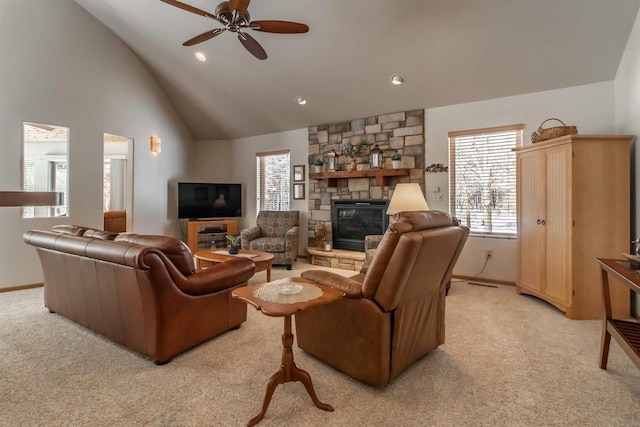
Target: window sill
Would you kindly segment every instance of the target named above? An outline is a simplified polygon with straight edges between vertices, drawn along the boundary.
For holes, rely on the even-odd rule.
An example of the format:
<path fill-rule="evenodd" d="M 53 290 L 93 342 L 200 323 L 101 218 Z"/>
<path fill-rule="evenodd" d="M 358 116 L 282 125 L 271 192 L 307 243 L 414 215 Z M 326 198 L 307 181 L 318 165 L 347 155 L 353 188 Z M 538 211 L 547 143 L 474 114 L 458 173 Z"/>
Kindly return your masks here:
<path fill-rule="evenodd" d="M 492 233 L 472 232 L 474 231 L 470 232 L 469 237 L 483 238 L 500 239 L 516 240 L 518 235 L 514 234 L 508 234 Z"/>

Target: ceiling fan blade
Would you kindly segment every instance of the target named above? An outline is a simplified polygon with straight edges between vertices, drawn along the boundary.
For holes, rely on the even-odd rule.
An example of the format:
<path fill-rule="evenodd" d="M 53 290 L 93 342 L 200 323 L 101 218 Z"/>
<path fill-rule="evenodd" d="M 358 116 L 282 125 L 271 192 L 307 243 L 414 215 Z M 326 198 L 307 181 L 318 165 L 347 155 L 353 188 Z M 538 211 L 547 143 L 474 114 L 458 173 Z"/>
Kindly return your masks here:
<path fill-rule="evenodd" d="M 250 1 L 251 0 L 229 0 L 229 9 L 233 12 L 237 12 L 237 16 L 241 16 L 245 14 L 247 11 Z"/>
<path fill-rule="evenodd" d="M 161 1 L 184 10 L 203 16 L 217 20 L 217 19 L 214 15 L 202 10 L 176 0 L 161 0 Z"/>
<path fill-rule="evenodd" d="M 190 46 L 203 42 L 212 38 L 220 34 L 226 30 L 224 29 L 217 28 L 206 32 L 199 35 L 183 43 L 183 46 Z"/>
<path fill-rule="evenodd" d="M 250 26 L 253 30 L 272 33 L 283 33 L 287 34 L 294 33 L 305 33 L 309 31 L 309 27 L 304 24 L 294 22 L 275 20 L 262 20 L 258 21 L 252 21 Z M 255 24 L 258 27 L 254 27 Z"/>
<path fill-rule="evenodd" d="M 267 59 L 267 54 L 258 42 L 252 37 L 248 34 L 244 33 L 238 33 L 238 38 L 245 48 L 253 55 L 258 59 L 263 60 Z"/>

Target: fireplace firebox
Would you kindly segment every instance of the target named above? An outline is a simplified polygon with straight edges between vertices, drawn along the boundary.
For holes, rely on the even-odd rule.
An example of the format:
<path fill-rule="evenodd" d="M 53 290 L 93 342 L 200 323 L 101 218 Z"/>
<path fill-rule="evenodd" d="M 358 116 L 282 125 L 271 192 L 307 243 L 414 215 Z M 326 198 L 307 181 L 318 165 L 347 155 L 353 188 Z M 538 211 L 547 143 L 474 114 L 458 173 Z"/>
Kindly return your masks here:
<path fill-rule="evenodd" d="M 375 235 L 384 234 L 388 226 L 388 216 L 386 212 L 388 204 L 388 200 L 334 200 L 332 203 L 332 238 L 333 248 L 340 249 L 364 252 L 364 239 L 366 235 Z"/>

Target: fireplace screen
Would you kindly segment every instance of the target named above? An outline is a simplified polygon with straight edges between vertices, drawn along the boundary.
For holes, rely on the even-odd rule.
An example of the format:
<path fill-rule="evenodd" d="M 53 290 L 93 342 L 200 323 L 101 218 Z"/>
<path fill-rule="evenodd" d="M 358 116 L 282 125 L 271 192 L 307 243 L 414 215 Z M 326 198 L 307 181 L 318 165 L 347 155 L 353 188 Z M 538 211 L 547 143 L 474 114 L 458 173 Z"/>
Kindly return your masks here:
<path fill-rule="evenodd" d="M 341 249 L 359 251 L 364 251 L 364 239 L 366 235 L 377 235 L 384 234 L 388 225 L 388 217 L 386 212 L 388 201 L 384 200 L 338 200 L 332 202 L 332 225 L 333 245 L 334 249 Z"/>

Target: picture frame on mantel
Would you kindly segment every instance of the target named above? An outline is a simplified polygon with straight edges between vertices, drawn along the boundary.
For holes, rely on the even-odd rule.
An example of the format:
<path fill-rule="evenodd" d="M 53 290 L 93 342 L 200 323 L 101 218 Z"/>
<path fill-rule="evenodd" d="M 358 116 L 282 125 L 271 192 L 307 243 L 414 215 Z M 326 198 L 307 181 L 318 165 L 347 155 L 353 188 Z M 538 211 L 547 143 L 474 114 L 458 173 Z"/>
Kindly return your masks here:
<path fill-rule="evenodd" d="M 294 183 L 293 186 L 293 199 L 296 200 L 300 200 L 305 199 L 305 184 L 303 183 Z"/>
<path fill-rule="evenodd" d="M 293 181 L 296 182 L 303 182 L 305 179 L 305 165 L 294 165 L 293 168 Z"/>

